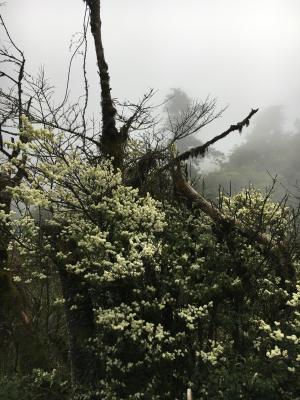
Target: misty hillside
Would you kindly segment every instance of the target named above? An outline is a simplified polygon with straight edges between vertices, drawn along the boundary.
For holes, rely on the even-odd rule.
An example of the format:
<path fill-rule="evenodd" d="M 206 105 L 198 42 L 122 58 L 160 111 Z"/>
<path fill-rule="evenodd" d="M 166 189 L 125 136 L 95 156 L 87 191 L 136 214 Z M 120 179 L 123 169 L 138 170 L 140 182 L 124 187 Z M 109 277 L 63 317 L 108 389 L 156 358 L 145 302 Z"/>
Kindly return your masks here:
<path fill-rule="evenodd" d="M 287 193 L 293 196 L 299 194 L 300 187 L 299 183 L 300 159 L 299 155 L 300 145 L 300 129 L 299 120 L 295 121 L 294 127 L 293 131 L 287 131 L 284 125 L 284 113 L 281 106 L 272 106 L 263 111 L 257 116 L 252 129 L 245 135 L 243 144 L 235 147 L 230 153 L 227 160 L 220 163 L 216 171 L 205 176 L 204 181 L 208 196 L 217 196 L 216 188 L 220 185 L 228 193 L 234 194 L 246 187 L 250 184 L 263 190 L 269 190 L 276 179 L 273 196 L 274 199 L 279 200 Z"/>

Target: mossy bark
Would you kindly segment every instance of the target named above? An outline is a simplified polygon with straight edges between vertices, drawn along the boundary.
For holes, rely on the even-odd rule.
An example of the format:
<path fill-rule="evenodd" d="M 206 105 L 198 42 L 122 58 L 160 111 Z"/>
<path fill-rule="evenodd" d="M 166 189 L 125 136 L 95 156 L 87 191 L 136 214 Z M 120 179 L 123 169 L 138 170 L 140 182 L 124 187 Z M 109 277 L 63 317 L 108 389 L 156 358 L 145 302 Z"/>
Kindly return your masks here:
<path fill-rule="evenodd" d="M 90 10 L 90 22 L 91 30 L 94 40 L 98 69 L 100 78 L 101 96 L 102 126 L 102 133 L 100 143 L 100 149 L 103 155 L 108 158 L 113 158 L 113 165 L 117 168 L 122 168 L 124 159 L 124 151 L 127 139 L 127 133 L 120 132 L 117 128 L 115 119 L 116 109 L 111 95 L 110 80 L 109 72 L 107 63 L 105 59 L 104 50 L 102 41 L 101 26 L 102 24 L 100 14 L 100 0 L 85 0 Z"/>

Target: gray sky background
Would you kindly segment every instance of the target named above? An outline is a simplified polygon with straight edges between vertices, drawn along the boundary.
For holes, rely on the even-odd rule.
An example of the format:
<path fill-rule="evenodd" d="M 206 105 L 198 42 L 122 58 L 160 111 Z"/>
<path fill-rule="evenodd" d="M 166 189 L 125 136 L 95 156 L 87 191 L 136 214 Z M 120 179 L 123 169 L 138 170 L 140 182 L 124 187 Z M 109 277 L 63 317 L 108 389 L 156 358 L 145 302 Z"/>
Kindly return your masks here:
<path fill-rule="evenodd" d="M 102 0 L 103 38 L 107 60 L 110 68 L 113 98 L 136 100 L 149 88 L 158 89 L 157 104 L 161 101 L 172 87 L 180 87 L 192 98 L 204 99 L 208 94 L 218 98 L 219 107 L 230 106 L 222 118 L 206 129 L 203 134 L 205 138 L 219 133 L 230 125 L 245 117 L 253 106 L 262 108 L 279 103 L 286 107 L 287 125 L 291 126 L 295 118 L 300 118 L 300 0 Z M 63 91 L 70 53 L 69 48 L 72 35 L 81 30 L 85 4 L 80 0 L 7 0 L 6 5 L 0 10 L 16 43 L 24 50 L 27 60 L 27 70 L 35 74 L 40 65 L 44 65 L 46 73 L 61 95 Z M 90 41 L 89 74 L 92 98 L 97 110 L 99 95 L 93 48 Z M 71 83 L 74 95 L 80 93 L 82 86 L 79 64 L 74 66 Z M 222 150 L 228 150 L 242 139 L 234 135 L 217 147 Z"/>

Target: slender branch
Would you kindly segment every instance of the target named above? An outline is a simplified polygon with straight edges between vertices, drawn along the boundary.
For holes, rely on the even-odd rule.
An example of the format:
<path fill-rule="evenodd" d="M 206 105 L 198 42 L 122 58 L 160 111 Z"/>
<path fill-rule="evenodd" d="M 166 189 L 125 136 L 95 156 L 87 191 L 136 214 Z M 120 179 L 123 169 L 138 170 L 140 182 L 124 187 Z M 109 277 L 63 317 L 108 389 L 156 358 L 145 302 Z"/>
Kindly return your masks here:
<path fill-rule="evenodd" d="M 83 141 L 83 146 L 85 149 L 86 145 L 86 142 L 85 137 L 87 129 L 86 118 L 86 112 L 88 104 L 89 92 L 89 88 L 87 74 L 87 67 L 86 69 L 88 43 L 87 38 L 87 32 L 89 21 L 89 17 L 87 17 L 87 5 L 86 7 L 84 16 L 83 27 L 84 51 L 83 52 L 83 68 L 84 88 L 85 92 L 84 97 L 84 104 L 82 113 L 82 117 L 83 133 L 84 134 Z"/>
<path fill-rule="evenodd" d="M 190 157 L 204 156 L 206 151 L 207 151 L 208 147 L 212 145 L 221 139 L 225 138 L 227 135 L 234 131 L 237 131 L 242 132 L 242 129 L 246 126 L 248 126 L 253 115 L 258 112 L 258 109 L 252 109 L 251 111 L 246 118 L 234 125 L 232 125 L 225 131 L 219 135 L 216 136 L 202 145 L 196 147 L 186 151 L 178 156 L 177 158 L 179 161 L 183 161 L 188 159 Z"/>
<path fill-rule="evenodd" d="M 12 77 L 6 73 L 2 71 L 0 71 L 0 77 L 5 77 L 12 81 L 13 83 L 18 84 L 18 82 Z"/>

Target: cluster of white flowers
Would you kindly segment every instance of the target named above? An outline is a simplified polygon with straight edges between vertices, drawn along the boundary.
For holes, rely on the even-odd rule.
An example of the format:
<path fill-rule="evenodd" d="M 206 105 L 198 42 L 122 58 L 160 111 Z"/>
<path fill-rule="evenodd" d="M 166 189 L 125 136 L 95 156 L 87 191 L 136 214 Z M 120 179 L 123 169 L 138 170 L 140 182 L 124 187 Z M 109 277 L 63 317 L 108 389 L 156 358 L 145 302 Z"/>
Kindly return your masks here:
<path fill-rule="evenodd" d="M 208 363 L 209 363 L 213 366 L 217 364 L 224 351 L 224 346 L 220 343 L 214 342 L 216 341 L 211 340 L 210 343 L 211 350 L 207 352 L 201 350 L 201 351 L 195 354 L 201 358 L 203 362 Z"/>
<path fill-rule="evenodd" d="M 272 233 L 273 238 L 278 235 L 281 236 L 287 233 L 291 227 L 290 221 L 292 217 L 290 209 L 288 207 L 280 206 L 269 198 L 266 199 L 266 196 L 258 190 L 251 186 L 249 189 L 244 189 L 236 195 L 232 197 L 223 196 L 223 207 L 226 212 L 236 217 L 243 223 L 249 227 L 259 228 L 267 233 Z"/>
<path fill-rule="evenodd" d="M 258 325 L 259 329 L 265 332 L 271 332 L 271 326 L 261 319 L 261 320 L 258 321 Z"/>
<path fill-rule="evenodd" d="M 287 301 L 287 305 L 291 306 L 292 307 L 298 307 L 300 304 L 300 285 L 299 283 L 296 287 L 297 291 L 292 294 L 292 298 L 291 299 Z"/>
<path fill-rule="evenodd" d="M 300 338 L 298 337 L 294 334 L 292 335 L 286 335 L 286 339 L 290 341 L 296 345 L 298 345 L 300 342 Z M 299 356 L 300 358 L 300 355 Z"/>
<path fill-rule="evenodd" d="M 178 314 L 181 318 L 185 320 L 187 327 L 191 330 L 197 329 L 197 324 L 196 324 L 201 318 L 206 317 L 208 316 L 209 308 L 213 307 L 213 302 L 210 302 L 209 304 L 201 306 L 195 306 L 190 304 L 186 307 L 181 309 L 178 313 Z"/>
<path fill-rule="evenodd" d="M 281 350 L 276 344 L 275 347 L 272 349 L 266 352 L 266 356 L 269 358 L 280 357 L 287 358 L 288 356 L 288 351 L 286 350 Z"/>
<path fill-rule="evenodd" d="M 82 276 L 86 279 L 95 283 L 102 280 L 111 281 L 128 277 L 134 278 L 144 272 L 144 259 L 154 259 L 159 255 L 161 250 L 160 241 L 157 235 L 166 227 L 165 216 L 160 207 L 159 203 L 148 195 L 144 197 L 139 196 L 138 190 L 122 185 L 122 175 L 120 171 L 115 171 L 110 161 L 104 161 L 94 166 L 88 163 L 78 150 L 70 148 L 62 157 L 56 157 L 54 161 L 51 157 L 40 157 L 35 164 L 30 178 L 11 190 L 14 200 L 23 202 L 28 208 L 39 207 L 51 211 L 51 222 L 57 225 L 61 232 L 60 237 L 62 241 L 76 240 L 79 256 L 75 259 L 67 248 L 59 249 L 54 256 L 61 262 L 62 260 L 66 263 L 68 270 Z M 38 152 L 45 149 L 45 144 L 54 145 L 56 140 L 51 131 L 33 128 L 24 116 L 21 138 L 26 136 L 26 143 L 31 146 L 31 150 Z M 20 253 L 24 255 L 30 252 L 38 252 L 34 245 L 38 240 L 38 228 L 32 218 L 26 215 L 17 221 L 25 240 L 20 248 Z M 44 242 L 44 251 L 51 251 L 51 246 L 47 249 Z M 3 211 L 1 218 L 8 218 Z"/>

